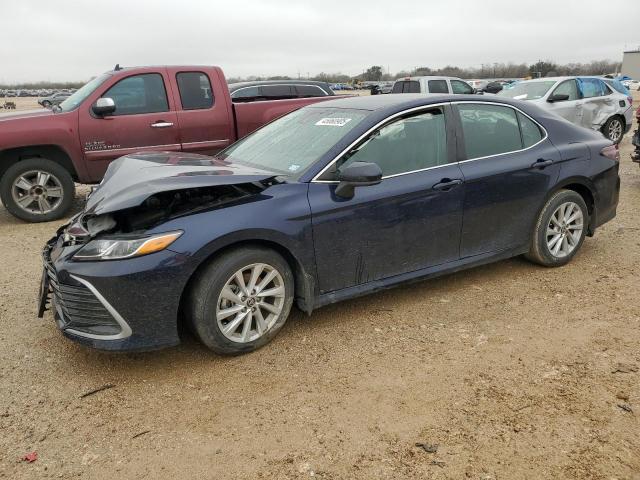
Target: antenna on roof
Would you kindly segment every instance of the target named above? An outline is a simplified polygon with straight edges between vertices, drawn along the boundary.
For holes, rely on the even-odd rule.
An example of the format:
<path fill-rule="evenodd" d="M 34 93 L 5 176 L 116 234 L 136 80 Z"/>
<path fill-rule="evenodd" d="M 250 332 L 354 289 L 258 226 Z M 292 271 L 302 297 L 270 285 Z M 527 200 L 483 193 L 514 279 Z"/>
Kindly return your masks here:
<path fill-rule="evenodd" d="M 121 69 L 120 64 L 116 64 L 114 68 L 114 71 L 118 71 L 123 69 L 122 68 Z"/>

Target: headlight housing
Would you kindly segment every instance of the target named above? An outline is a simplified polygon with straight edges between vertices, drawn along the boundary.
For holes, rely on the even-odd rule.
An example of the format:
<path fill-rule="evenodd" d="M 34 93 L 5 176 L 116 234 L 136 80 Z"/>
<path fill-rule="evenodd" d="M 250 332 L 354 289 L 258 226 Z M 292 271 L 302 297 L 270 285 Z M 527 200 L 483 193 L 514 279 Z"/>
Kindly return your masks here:
<path fill-rule="evenodd" d="M 72 258 L 76 260 L 86 261 L 117 260 L 141 256 L 160 251 L 165 249 L 175 241 L 184 232 L 180 231 L 176 231 L 159 234 L 135 237 L 118 237 L 95 239 L 90 241 L 77 252 Z"/>

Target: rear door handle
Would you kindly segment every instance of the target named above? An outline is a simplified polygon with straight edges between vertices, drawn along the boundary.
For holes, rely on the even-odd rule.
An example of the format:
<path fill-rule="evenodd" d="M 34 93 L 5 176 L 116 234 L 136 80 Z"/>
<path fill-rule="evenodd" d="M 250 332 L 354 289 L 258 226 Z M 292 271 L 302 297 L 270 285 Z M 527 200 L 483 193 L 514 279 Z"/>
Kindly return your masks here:
<path fill-rule="evenodd" d="M 433 186 L 432 189 L 440 191 L 449 191 L 463 183 L 463 179 L 455 179 L 443 178 L 441 181 Z"/>
<path fill-rule="evenodd" d="M 538 160 L 530 166 L 533 168 L 539 168 L 541 169 L 551 165 L 555 162 L 554 161 L 549 159 L 545 160 L 546 159 L 538 159 Z"/>
<path fill-rule="evenodd" d="M 153 128 L 166 128 L 171 127 L 175 124 L 171 122 L 162 121 L 164 120 L 160 120 L 153 123 L 150 126 Z"/>

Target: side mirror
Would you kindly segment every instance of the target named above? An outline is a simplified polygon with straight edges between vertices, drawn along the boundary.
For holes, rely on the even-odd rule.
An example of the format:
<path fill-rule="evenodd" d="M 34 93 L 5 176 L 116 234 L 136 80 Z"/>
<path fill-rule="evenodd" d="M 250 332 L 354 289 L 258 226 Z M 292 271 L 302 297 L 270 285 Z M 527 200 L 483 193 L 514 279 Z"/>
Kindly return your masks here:
<path fill-rule="evenodd" d="M 99 98 L 93 106 L 92 109 L 93 113 L 99 116 L 104 116 L 112 114 L 116 111 L 116 106 L 114 100 L 111 98 L 106 97 L 104 98 Z"/>
<path fill-rule="evenodd" d="M 565 101 L 570 99 L 568 98 L 570 98 L 568 94 L 553 94 L 548 98 L 547 102 L 552 103 L 560 101 Z"/>
<path fill-rule="evenodd" d="M 338 177 L 339 183 L 335 191 L 335 195 L 345 198 L 353 198 L 355 187 L 360 186 L 366 186 L 375 185 L 381 182 L 382 178 L 382 172 L 380 168 L 377 164 L 365 162 L 354 162 L 338 172 Z"/>

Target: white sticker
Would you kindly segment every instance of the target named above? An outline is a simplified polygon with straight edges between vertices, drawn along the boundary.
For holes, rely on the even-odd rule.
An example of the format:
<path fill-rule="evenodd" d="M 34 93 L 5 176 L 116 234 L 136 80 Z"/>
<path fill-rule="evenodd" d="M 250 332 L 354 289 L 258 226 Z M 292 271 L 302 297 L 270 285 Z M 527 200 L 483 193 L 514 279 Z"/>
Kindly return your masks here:
<path fill-rule="evenodd" d="M 351 118 L 323 118 L 314 125 L 321 126 L 336 126 L 341 127 L 343 126 L 352 120 Z"/>
<path fill-rule="evenodd" d="M 293 172 L 297 171 L 300 167 L 300 165 L 293 164 L 288 167 L 288 170 Z"/>

